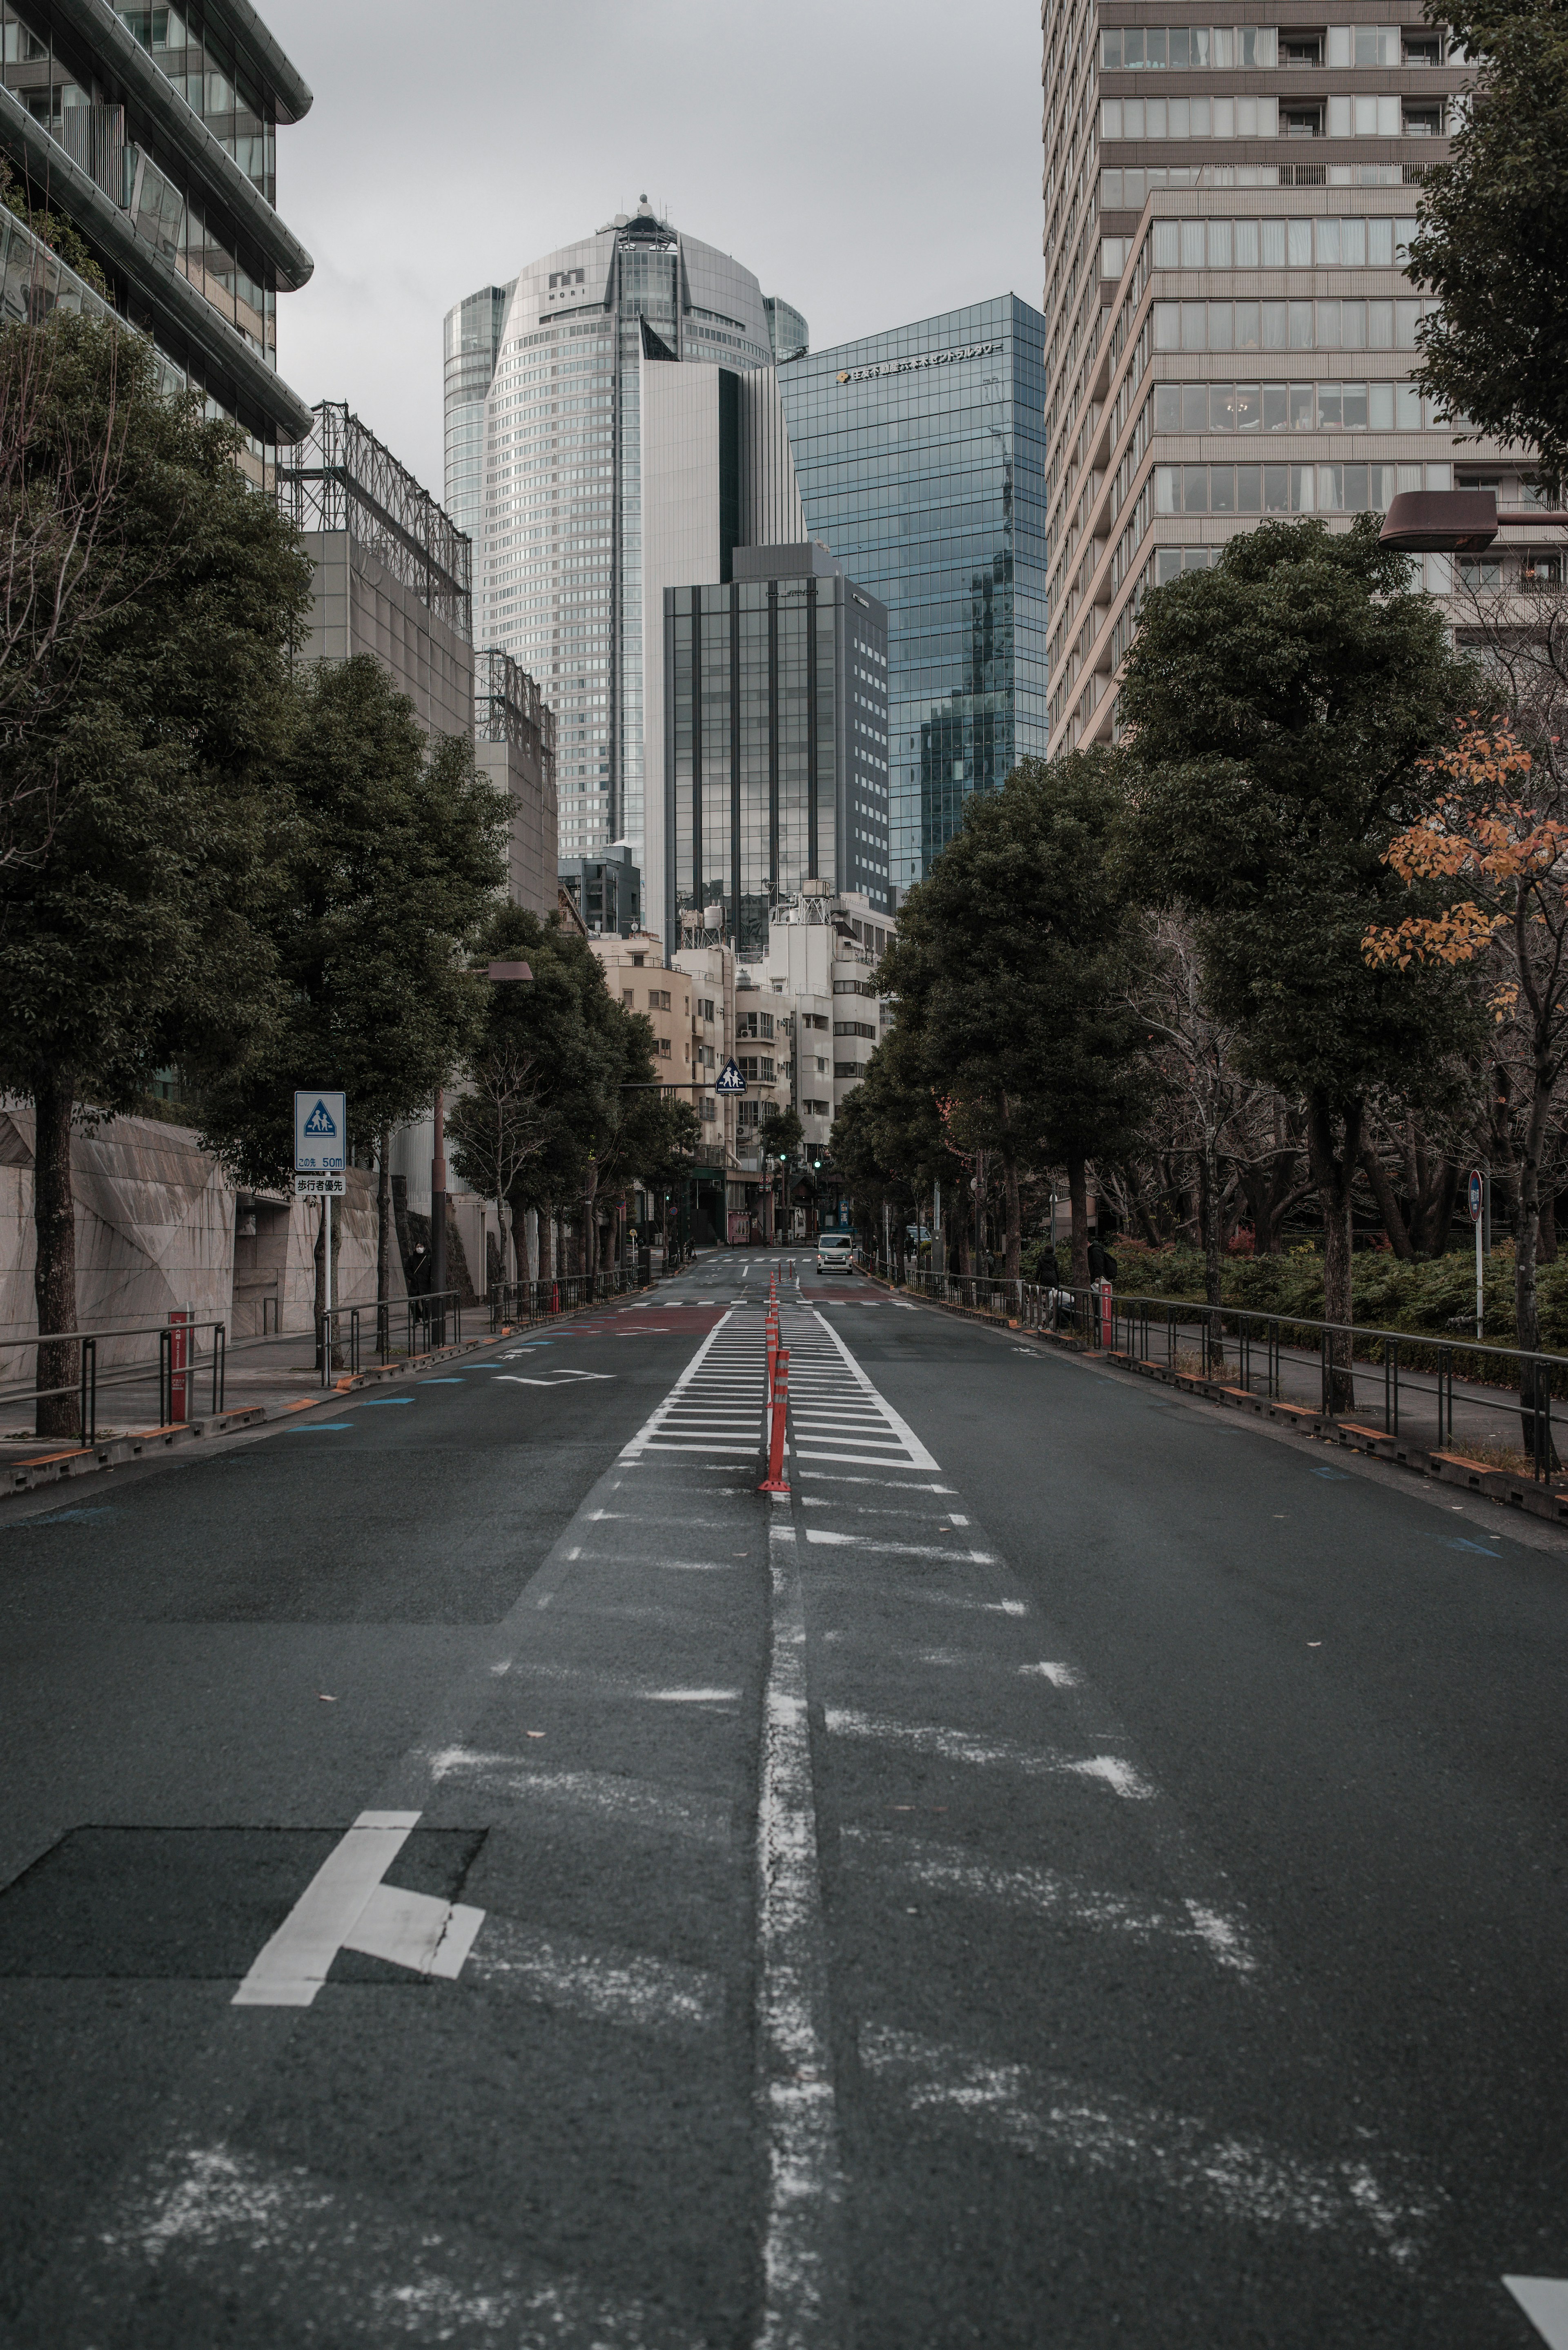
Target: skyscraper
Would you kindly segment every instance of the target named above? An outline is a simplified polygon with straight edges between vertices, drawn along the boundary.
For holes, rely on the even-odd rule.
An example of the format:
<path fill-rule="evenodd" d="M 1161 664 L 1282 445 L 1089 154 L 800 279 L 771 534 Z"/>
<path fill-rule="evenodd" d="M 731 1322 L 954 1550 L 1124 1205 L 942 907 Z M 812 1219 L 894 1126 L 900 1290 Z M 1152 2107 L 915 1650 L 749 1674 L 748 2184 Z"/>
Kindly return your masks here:
<path fill-rule="evenodd" d="M 732 258 L 658 218 L 643 197 L 635 214 L 620 214 L 596 234 L 530 263 L 507 286 L 483 288 L 451 311 L 446 321 L 447 507 L 473 534 L 475 641 L 501 647 L 539 681 L 556 715 L 561 853 L 584 854 L 625 838 L 645 872 L 644 622 L 641 373 L 644 360 L 702 361 L 742 370 L 773 368 L 772 327 L 758 280 Z"/>
<path fill-rule="evenodd" d="M 818 544 L 736 547 L 728 581 L 673 586 L 664 591 L 664 698 L 670 749 L 666 763 L 667 889 L 678 920 L 732 941 L 743 959 L 766 955 L 772 910 L 812 886 L 861 893 L 878 912 L 888 910 L 888 614 Z"/>
<path fill-rule="evenodd" d="M 64 263 L 20 217 L 0 208 L 0 318 L 40 318 L 57 307 L 126 318 L 153 340 L 171 387 L 192 386 L 246 433 L 241 463 L 258 485 L 270 485 L 278 446 L 309 432 L 312 411 L 276 374 L 276 296 L 307 282 L 314 264 L 275 210 L 276 128 L 299 120 L 313 103 L 309 88 L 246 0 L 208 0 L 193 8 L 0 0 L 0 146 L 29 212 L 64 221 L 79 237 L 91 265 L 85 276 Z"/>
<path fill-rule="evenodd" d="M 919 879 L 957 827 L 969 794 L 998 788 L 1019 756 L 1044 750 L 1044 317 L 1011 295 L 781 364 L 779 379 L 807 527 L 888 610 L 890 828 L 888 883 L 897 890 Z"/>
<path fill-rule="evenodd" d="M 1473 444 L 1463 448 L 1410 383 L 1421 303 L 1401 268 L 1425 168 L 1443 157 L 1464 75 L 1445 36 L 1409 6 L 1376 24 L 1311 24 L 1262 0 L 1248 25 L 1217 25 L 1165 6 L 1157 24 L 1122 0 L 1103 12 L 1050 0 L 1044 16 L 1046 270 L 1051 749 L 1112 737 L 1116 681 L 1147 589 L 1188 568 L 1206 567 L 1230 536 L 1267 515 L 1317 514 L 1344 528 L 1357 510 L 1385 511 L 1397 491 L 1496 484 L 1501 505 L 1525 495 L 1528 470 Z M 1451 583 L 1448 557 L 1428 556 L 1428 584 L 1438 593 Z"/>

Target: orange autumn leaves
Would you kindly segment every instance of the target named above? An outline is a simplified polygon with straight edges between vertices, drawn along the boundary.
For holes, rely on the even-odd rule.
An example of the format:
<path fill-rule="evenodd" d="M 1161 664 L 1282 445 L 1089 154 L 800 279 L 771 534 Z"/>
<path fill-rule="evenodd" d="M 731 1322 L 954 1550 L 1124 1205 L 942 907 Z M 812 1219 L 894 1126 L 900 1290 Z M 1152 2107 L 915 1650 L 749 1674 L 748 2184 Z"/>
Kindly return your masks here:
<path fill-rule="evenodd" d="M 1501 931 L 1520 920 L 1560 930 L 1568 912 L 1568 820 L 1542 815 L 1517 795 L 1532 769 L 1531 756 L 1506 724 L 1489 730 L 1471 713 L 1451 746 L 1425 764 L 1434 795 L 1430 812 L 1392 841 L 1384 859 L 1405 881 L 1449 879 L 1481 882 L 1495 909 L 1500 892 L 1512 902 L 1503 910 L 1488 910 L 1467 895 L 1431 915 L 1409 917 L 1394 927 L 1369 927 L 1362 941 L 1366 961 L 1375 968 L 1426 962 L 1464 963 L 1480 956 Z M 1518 987 L 1505 983 L 1491 999 L 1499 1019 L 1513 1006 Z"/>

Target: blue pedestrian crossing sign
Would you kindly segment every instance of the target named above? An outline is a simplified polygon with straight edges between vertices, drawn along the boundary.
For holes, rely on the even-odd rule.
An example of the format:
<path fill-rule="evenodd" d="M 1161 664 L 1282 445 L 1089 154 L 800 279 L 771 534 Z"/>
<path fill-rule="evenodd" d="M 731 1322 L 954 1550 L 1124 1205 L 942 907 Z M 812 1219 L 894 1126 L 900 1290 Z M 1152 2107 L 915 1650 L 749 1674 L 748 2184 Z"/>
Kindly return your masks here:
<path fill-rule="evenodd" d="M 732 1055 L 727 1059 L 715 1082 L 714 1090 L 719 1095 L 743 1095 L 746 1090 L 746 1081 L 734 1059 Z"/>
<path fill-rule="evenodd" d="M 346 1096 L 343 1092 L 309 1089 L 295 1093 L 295 1168 L 296 1174 L 321 1174 L 343 1170 L 346 1164 Z"/>

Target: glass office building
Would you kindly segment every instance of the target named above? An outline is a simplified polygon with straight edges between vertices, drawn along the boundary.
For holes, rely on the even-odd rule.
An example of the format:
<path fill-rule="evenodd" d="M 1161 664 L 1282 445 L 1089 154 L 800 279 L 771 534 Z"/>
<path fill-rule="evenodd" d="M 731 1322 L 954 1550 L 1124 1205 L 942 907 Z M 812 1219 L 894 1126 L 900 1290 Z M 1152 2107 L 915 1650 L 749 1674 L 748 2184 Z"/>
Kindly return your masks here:
<path fill-rule="evenodd" d="M 969 794 L 997 789 L 1020 756 L 1044 752 L 1046 728 L 1043 316 L 1012 295 L 781 364 L 778 377 L 808 529 L 888 611 L 890 883 L 896 891 L 919 879 L 957 828 Z"/>
<path fill-rule="evenodd" d="M 735 547 L 730 581 L 664 590 L 667 837 L 676 918 L 703 917 L 702 927 L 733 943 L 743 959 L 766 955 L 772 910 L 813 883 L 864 895 L 874 910 L 888 909 L 888 616 L 884 607 L 849 578 L 819 545 Z"/>
<path fill-rule="evenodd" d="M 257 486 L 272 486 L 278 448 L 310 432 L 313 411 L 277 375 L 276 297 L 307 283 L 312 258 L 276 211 L 276 129 L 301 120 L 313 102 L 308 86 L 246 0 L 192 0 L 189 6 L 56 5 L 46 0 L 0 0 L 0 154 L 12 172 L 12 196 L 40 223 L 48 214 L 75 229 L 91 265 L 85 275 L 67 265 L 16 212 L 0 207 L 0 320 L 40 319 L 56 308 L 125 319 L 154 342 L 169 390 L 191 389 L 244 430 L 240 465 Z"/>
<path fill-rule="evenodd" d="M 596 233 L 530 262 L 507 284 L 485 286 L 454 306 L 445 320 L 446 507 L 472 538 L 475 643 L 501 647 L 540 684 L 556 715 L 562 854 L 596 854 L 623 839 L 646 870 L 646 790 L 660 797 L 660 777 L 646 783 L 641 374 L 645 360 L 772 369 L 775 331 L 805 340 L 805 321 L 785 303 L 771 317 L 758 279 L 734 259 L 657 216 L 644 195 L 636 213 L 618 214 Z"/>

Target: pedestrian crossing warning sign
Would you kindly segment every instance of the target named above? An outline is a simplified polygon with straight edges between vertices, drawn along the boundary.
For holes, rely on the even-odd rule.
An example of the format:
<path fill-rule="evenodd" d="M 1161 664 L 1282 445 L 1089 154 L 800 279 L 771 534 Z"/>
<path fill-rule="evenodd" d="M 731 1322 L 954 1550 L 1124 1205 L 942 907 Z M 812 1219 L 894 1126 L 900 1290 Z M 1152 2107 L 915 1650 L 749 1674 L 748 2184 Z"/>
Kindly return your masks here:
<path fill-rule="evenodd" d="M 295 1170 L 296 1174 L 322 1174 L 337 1172 L 345 1169 L 346 1097 L 344 1092 L 310 1089 L 295 1093 Z"/>
<path fill-rule="evenodd" d="M 722 1095 L 743 1095 L 746 1090 L 746 1081 L 734 1058 L 731 1056 L 727 1059 L 715 1082 L 714 1092 Z"/>

